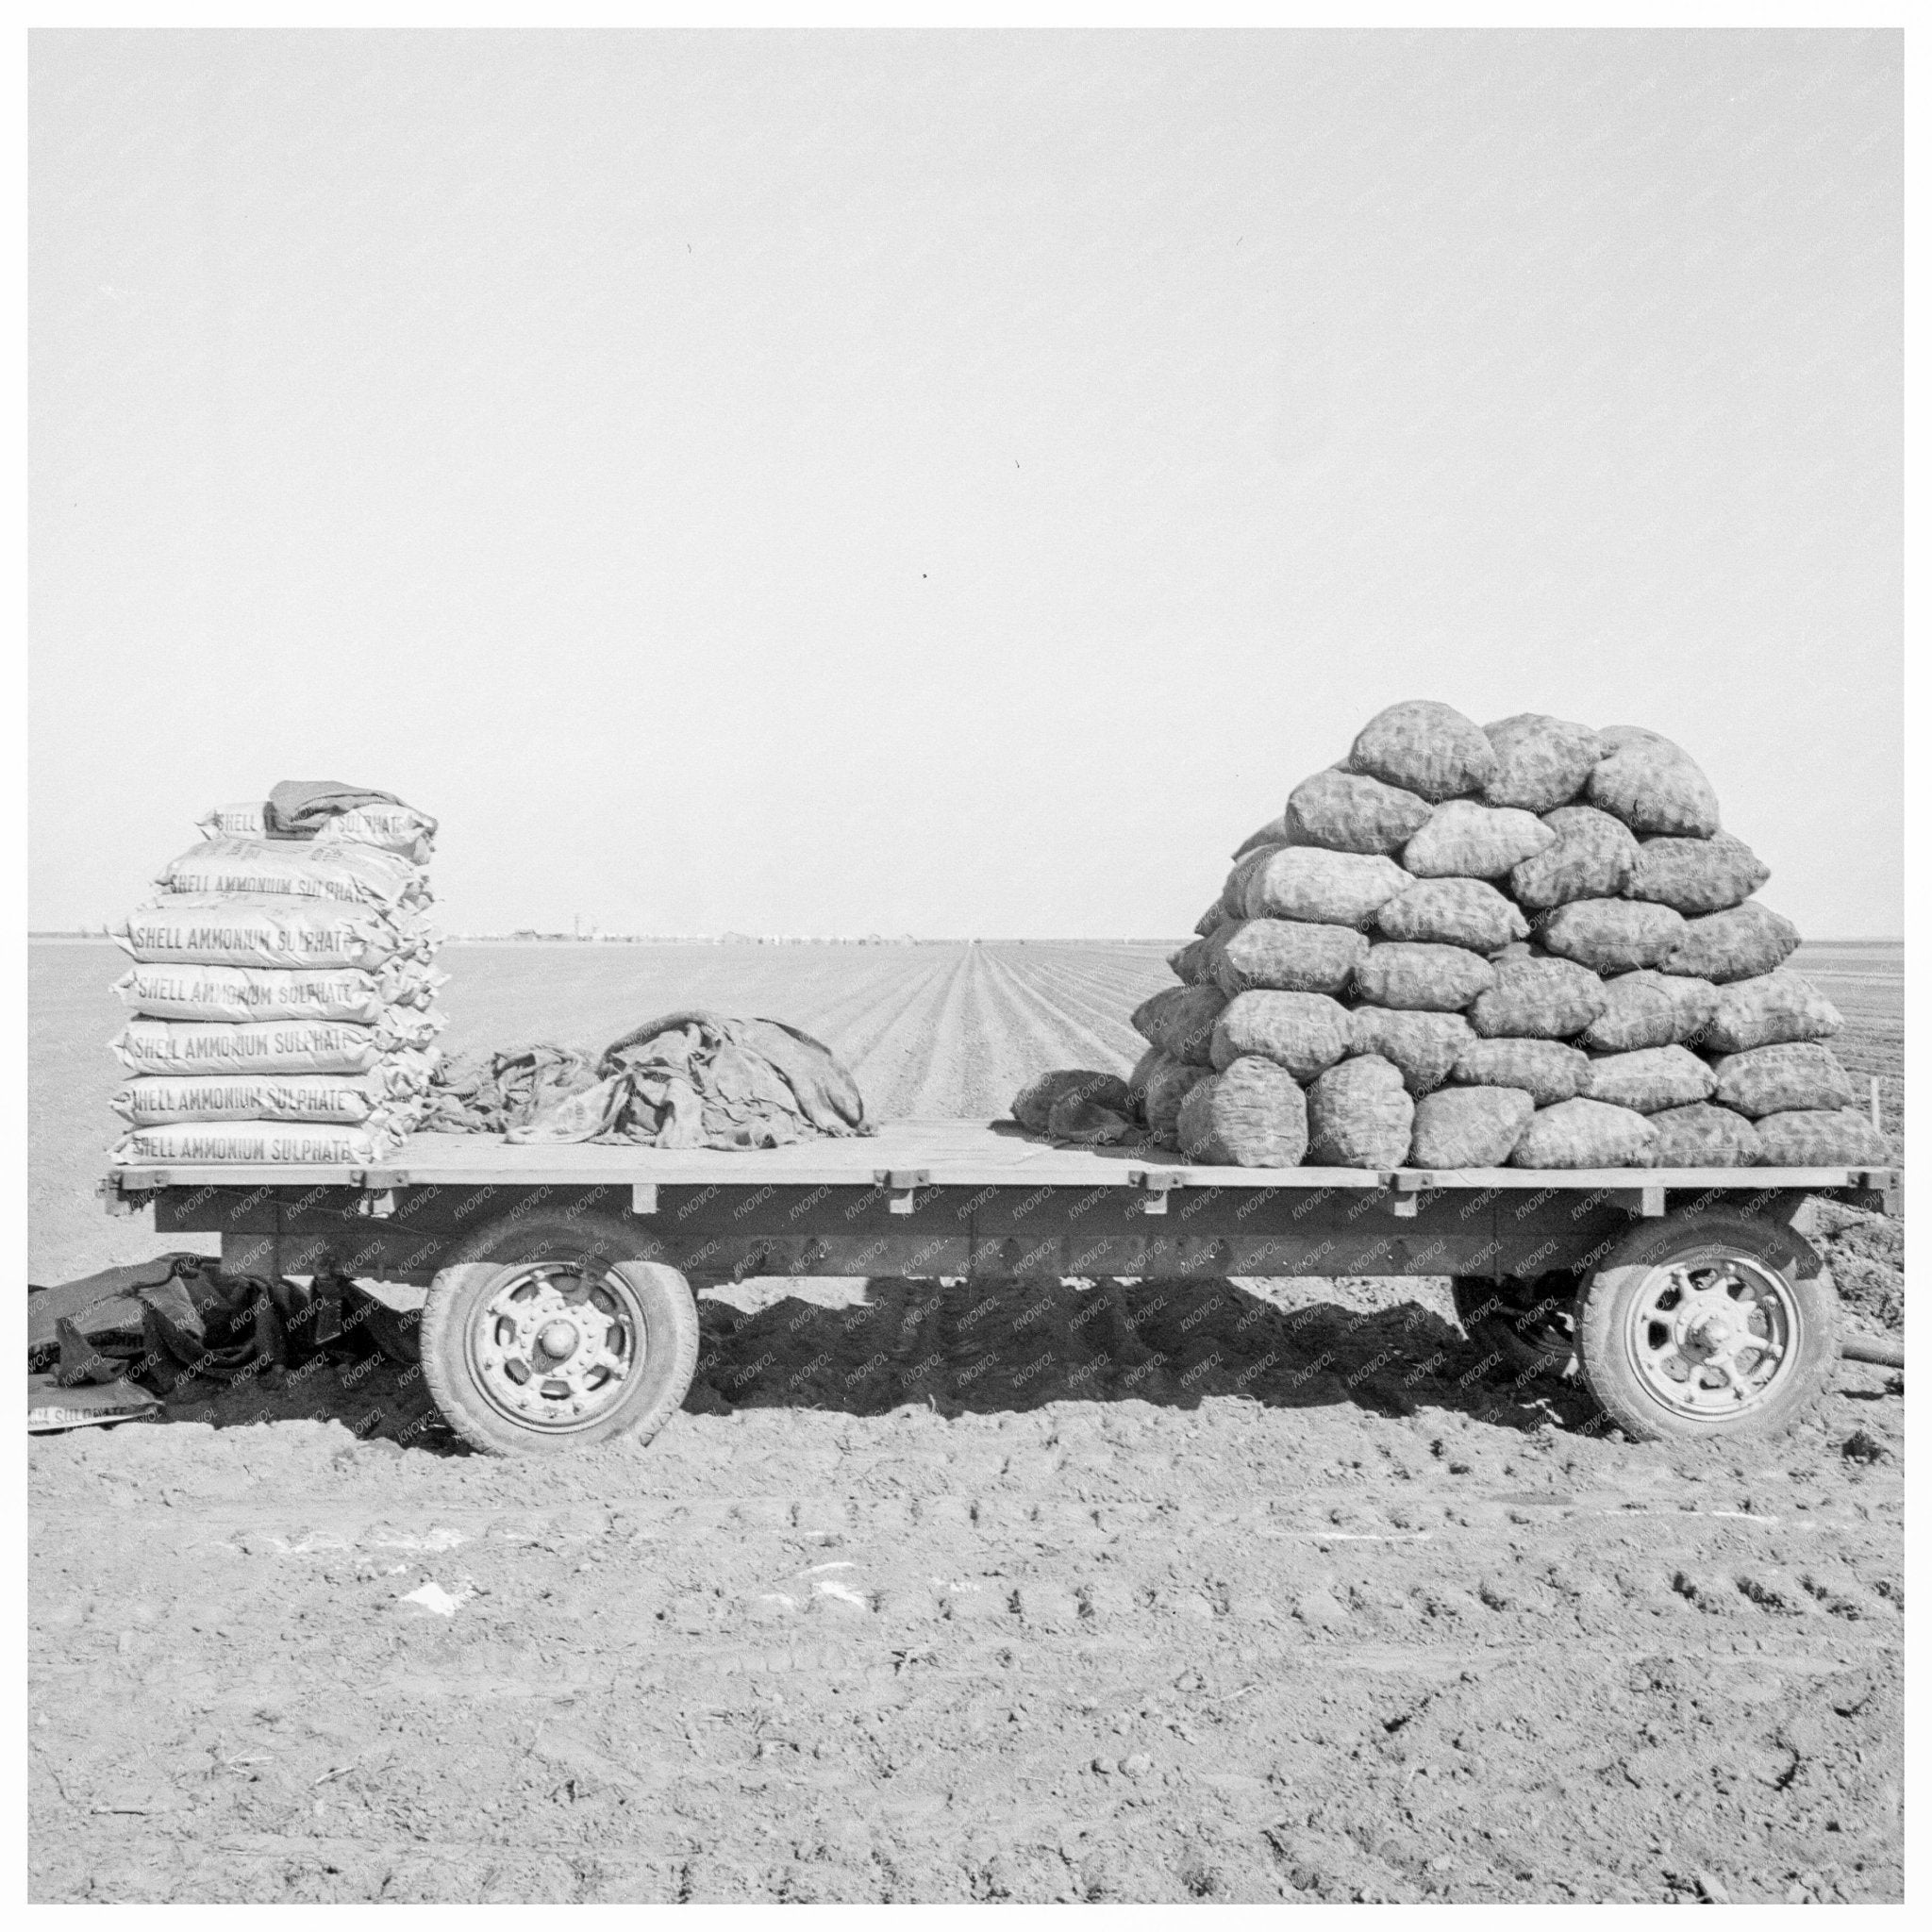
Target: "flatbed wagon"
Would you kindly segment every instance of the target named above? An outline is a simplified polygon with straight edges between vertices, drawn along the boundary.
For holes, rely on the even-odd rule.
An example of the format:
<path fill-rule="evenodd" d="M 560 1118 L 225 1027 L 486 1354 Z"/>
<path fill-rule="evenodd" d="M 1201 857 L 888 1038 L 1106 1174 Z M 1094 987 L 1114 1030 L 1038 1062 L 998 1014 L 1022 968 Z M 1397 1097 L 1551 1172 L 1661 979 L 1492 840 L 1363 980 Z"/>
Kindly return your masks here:
<path fill-rule="evenodd" d="M 450 1424 L 475 1446 L 498 1453 L 555 1453 L 619 1436 L 648 1437 L 682 1405 L 698 1357 L 695 1289 L 750 1275 L 939 1278 L 1450 1276 L 1464 1326 L 1526 1373 L 1576 1363 L 1606 1413 L 1633 1437 L 1726 1435 L 1783 1427 L 1824 1387 L 1837 1355 L 1837 1304 L 1828 1270 L 1792 1223 L 1809 1194 L 1874 1207 L 1896 1201 L 1897 1172 L 1861 1169 L 1410 1170 L 1204 1167 L 1138 1150 L 1055 1147 L 1002 1122 L 892 1122 L 874 1136 L 749 1152 L 509 1143 L 492 1137 L 415 1135 L 382 1167 L 188 1165 L 115 1168 L 103 1185 L 111 1210 L 153 1209 L 158 1233 L 218 1233 L 229 1273 L 364 1276 L 427 1287 L 420 1335 L 425 1377 Z"/>

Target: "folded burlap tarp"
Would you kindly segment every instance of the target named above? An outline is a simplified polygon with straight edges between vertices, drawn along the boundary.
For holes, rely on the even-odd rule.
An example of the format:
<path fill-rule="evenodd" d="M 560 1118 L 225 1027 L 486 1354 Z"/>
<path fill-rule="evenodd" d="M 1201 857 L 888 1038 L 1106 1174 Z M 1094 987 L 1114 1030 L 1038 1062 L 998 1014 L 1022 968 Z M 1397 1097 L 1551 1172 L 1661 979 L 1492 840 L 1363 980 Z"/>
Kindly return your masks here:
<path fill-rule="evenodd" d="M 817 1137 L 847 1137 L 870 1133 L 861 1094 L 849 1073 L 824 1043 L 780 1022 L 694 1009 L 662 1016 L 614 1041 L 599 1058 L 596 1082 L 509 1131 L 507 1139 L 519 1143 L 612 1141 L 672 1147 L 766 1148 Z"/>

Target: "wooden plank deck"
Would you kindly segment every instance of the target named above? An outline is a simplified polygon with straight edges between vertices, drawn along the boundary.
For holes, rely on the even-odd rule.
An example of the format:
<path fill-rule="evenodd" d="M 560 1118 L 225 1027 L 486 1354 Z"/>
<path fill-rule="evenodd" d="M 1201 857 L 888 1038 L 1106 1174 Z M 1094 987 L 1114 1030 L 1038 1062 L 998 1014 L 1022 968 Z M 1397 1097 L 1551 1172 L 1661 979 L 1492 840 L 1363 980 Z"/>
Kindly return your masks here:
<path fill-rule="evenodd" d="M 1232 1189 L 1430 1189 L 1591 1191 L 1600 1190 L 1740 1191 L 1882 1186 L 1888 1174 L 1853 1169 L 1471 1169 L 1428 1173 L 1408 1169 L 1208 1167 L 1158 1150 L 1058 1147 L 1008 1123 L 939 1119 L 889 1122 L 872 1138 L 813 1141 L 773 1150 L 728 1152 L 580 1144 L 512 1144 L 491 1136 L 414 1135 L 380 1168 L 206 1163 L 116 1167 L 112 1176 L 123 1192 L 173 1188 L 603 1185 L 872 1187 L 881 1174 L 920 1175 L 918 1186 L 1056 1188 L 1141 1187 L 1151 1174 L 1158 1184 Z"/>

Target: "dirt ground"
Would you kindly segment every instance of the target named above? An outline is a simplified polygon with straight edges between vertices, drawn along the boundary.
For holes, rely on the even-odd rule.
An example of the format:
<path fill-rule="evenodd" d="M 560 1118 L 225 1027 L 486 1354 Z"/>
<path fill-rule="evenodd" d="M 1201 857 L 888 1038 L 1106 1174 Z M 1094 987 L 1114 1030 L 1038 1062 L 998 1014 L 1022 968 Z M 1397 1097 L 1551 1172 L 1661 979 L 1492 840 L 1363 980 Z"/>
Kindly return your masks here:
<path fill-rule="evenodd" d="M 1720 1453 L 1624 1443 L 1564 1384 L 1518 1385 L 1457 1329 L 1441 1283 L 747 1283 L 702 1301 L 706 1345 L 691 1401 L 655 1443 L 553 1464 L 495 1462 L 459 1450 L 408 1367 L 318 1367 L 244 1391 L 184 1385 L 166 1420 L 30 1441 L 30 1892 L 38 1900 L 1884 1900 L 1902 1896 L 1903 1407 L 1889 1371 L 1842 1363 L 1832 1393 L 1789 1436 Z M 157 1251 L 152 1232 L 80 1219 L 74 1122 L 37 1135 L 35 1279 Z M 1904 1259 L 1896 1224 L 1839 1214 L 1823 1222 L 1859 1326 L 1897 1330 Z M 907 1046 L 903 1089 L 945 1100 L 952 1026 Z M 75 1027 L 37 1006 L 36 1090 L 52 1091 Z M 991 999 L 997 967 L 950 962 L 923 998 Z"/>

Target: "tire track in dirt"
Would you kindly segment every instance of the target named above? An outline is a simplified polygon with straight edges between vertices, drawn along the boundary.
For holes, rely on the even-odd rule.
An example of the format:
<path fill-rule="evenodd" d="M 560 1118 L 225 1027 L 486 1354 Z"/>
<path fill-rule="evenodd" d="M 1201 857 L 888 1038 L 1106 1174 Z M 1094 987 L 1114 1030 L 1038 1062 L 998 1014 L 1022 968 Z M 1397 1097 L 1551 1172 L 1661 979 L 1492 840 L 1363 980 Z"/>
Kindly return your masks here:
<path fill-rule="evenodd" d="M 1224 1288 L 1183 1300 L 1147 1284 L 1113 1340 L 1071 1290 L 1037 1323 L 1031 1293 L 932 1295 L 887 1283 L 885 1302 L 819 1307 L 807 1334 L 795 1296 L 741 1315 L 734 1346 L 756 1361 L 778 1347 L 755 1407 L 684 1416 L 650 1448 L 523 1467 L 508 1507 L 498 1466 L 354 1440 L 344 1425 L 141 1429 L 29 1445 L 37 1531 L 30 1602 L 30 1883 L 36 1898 L 1034 1899 L 1532 1901 L 1690 1896 L 1704 1873 L 1741 1900 L 1896 1898 L 1900 1878 L 1901 1422 L 1857 1372 L 1791 1440 L 1753 1453 L 1638 1449 L 1558 1428 L 1483 1423 L 1459 1391 L 1469 1343 L 1396 1414 L 1364 1409 L 1343 1383 L 1199 1398 L 1183 1362 L 1223 1351 L 1338 1349 L 1339 1366 L 1432 1342 L 1393 1307 L 1359 1332 L 1335 1305 L 1294 1335 Z M 960 1408 L 946 1418 L 913 1397 L 941 1346 Z M 1885 1460 L 1848 1464 L 1834 1446 L 1856 1424 L 1884 1439 Z M 905 1390 L 855 1401 L 879 1354 L 898 1364 Z M 411 1597 L 428 1580 L 457 1599 L 444 1618 Z"/>

